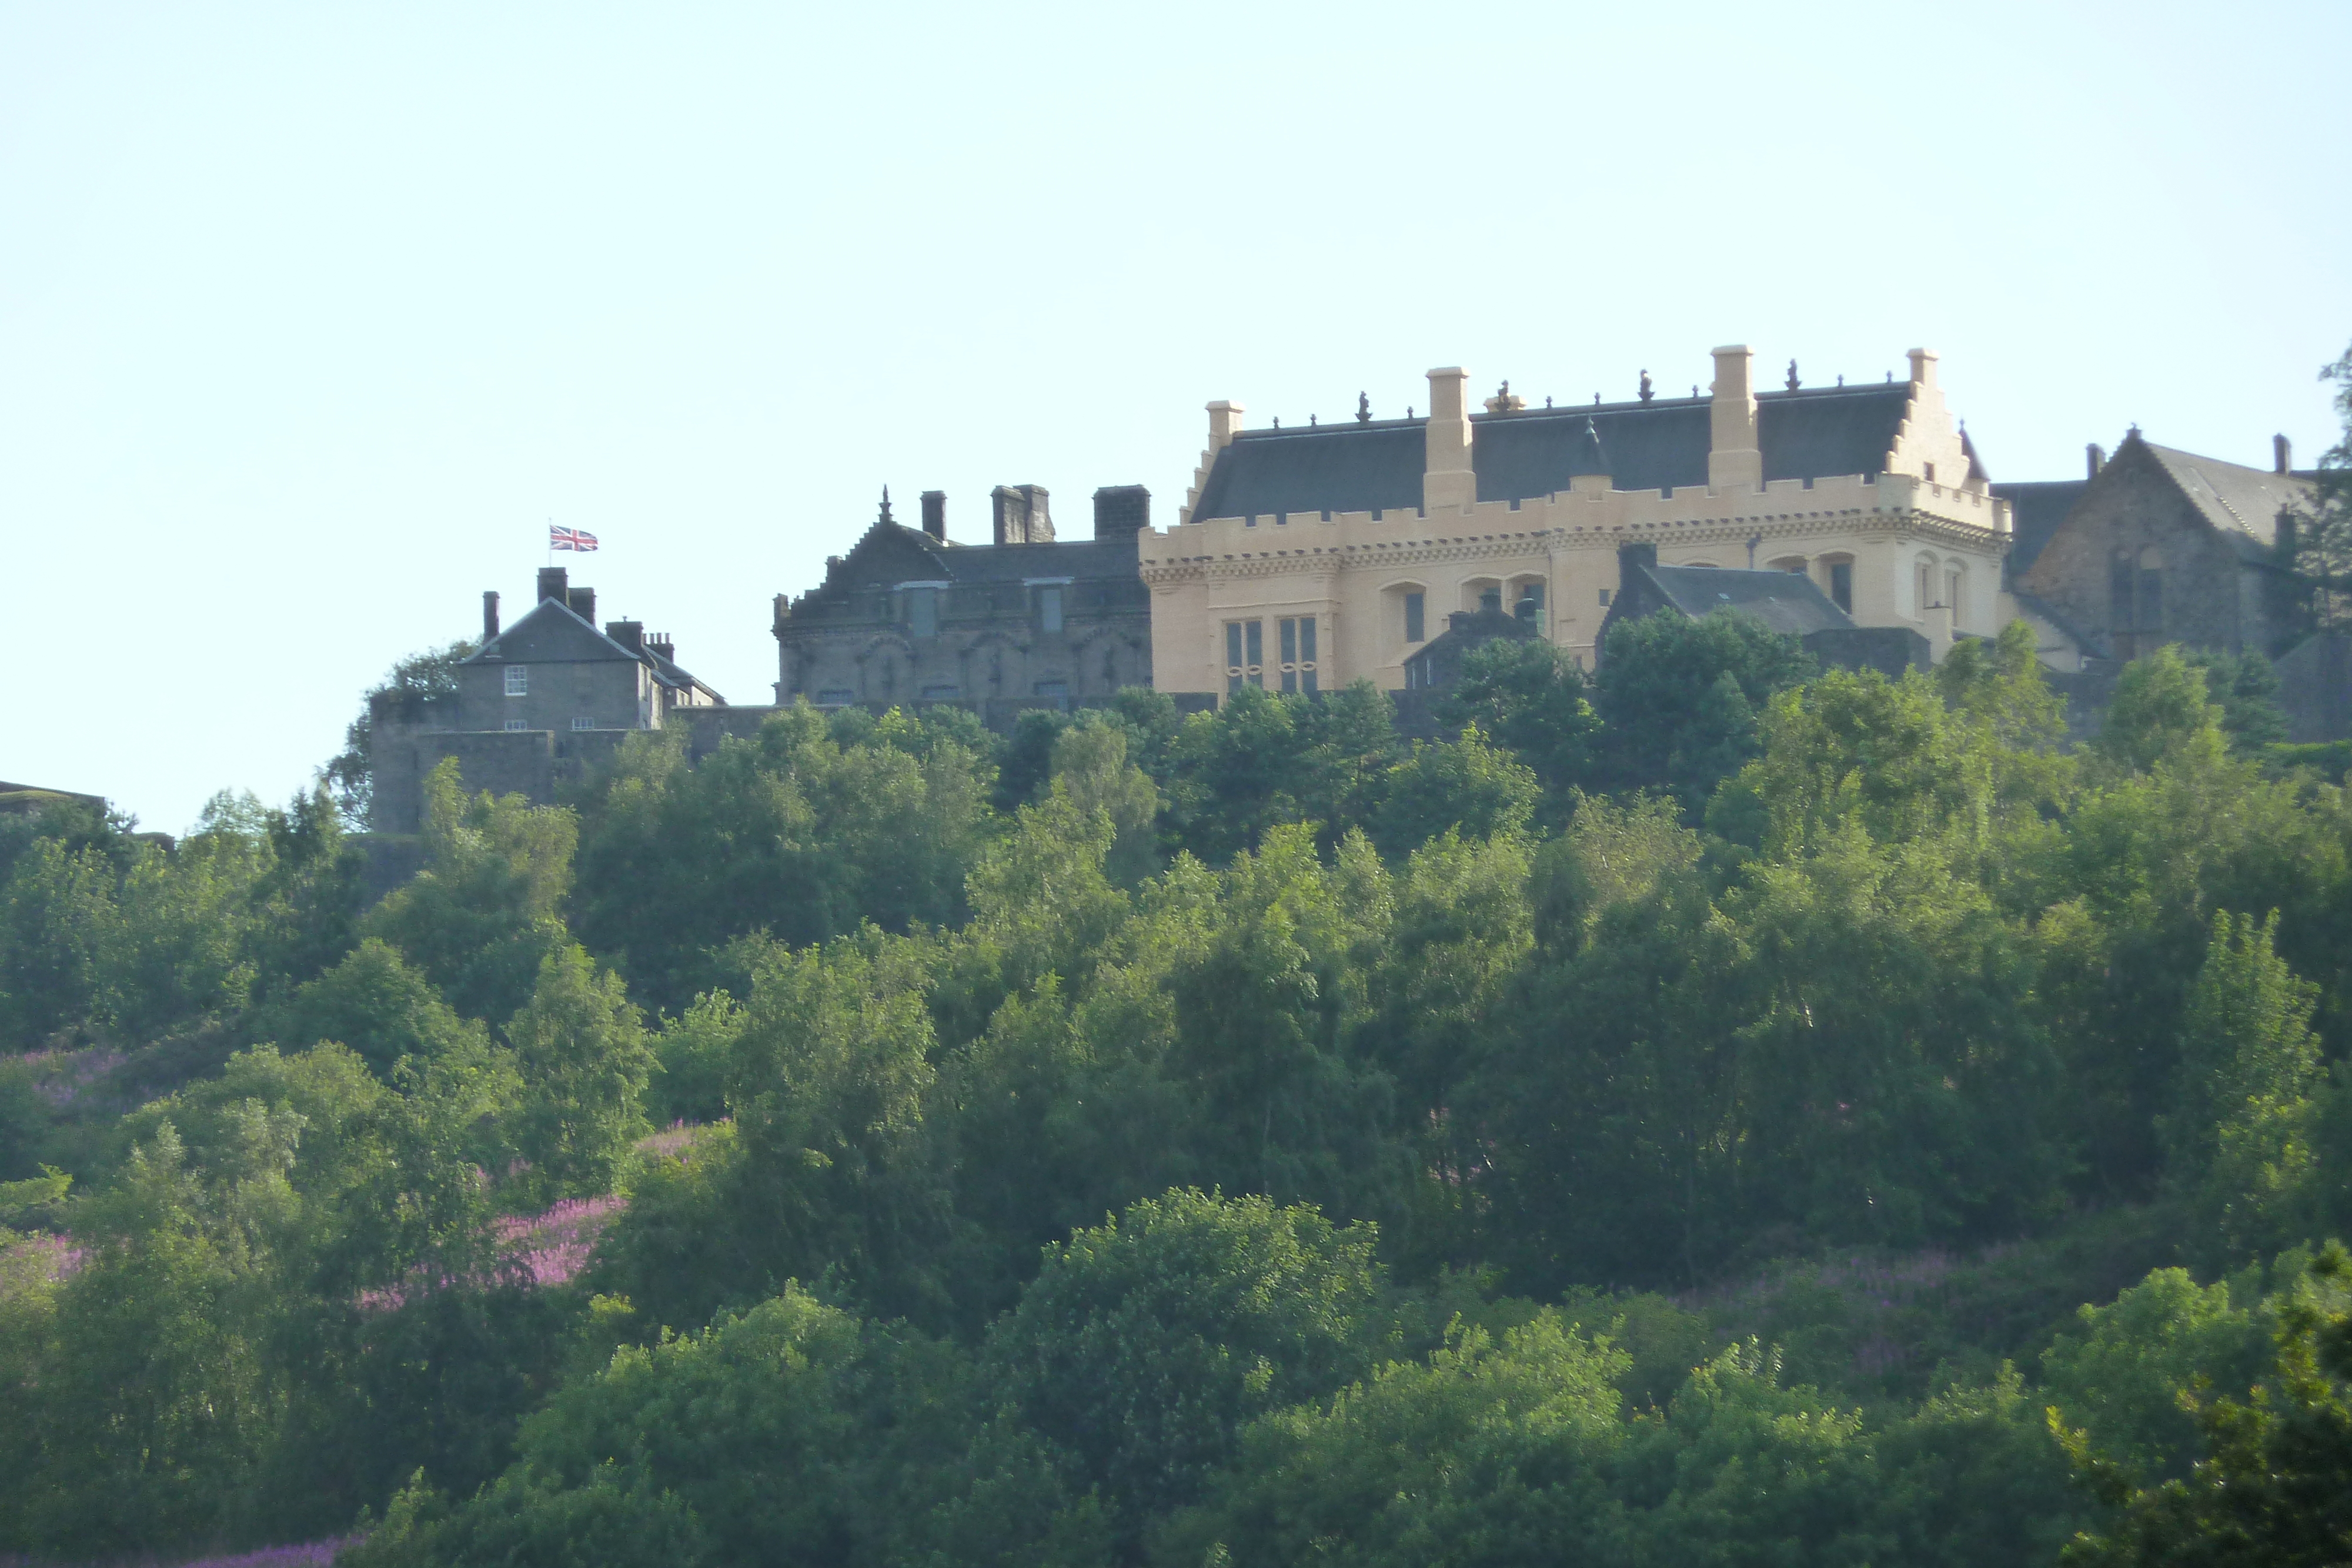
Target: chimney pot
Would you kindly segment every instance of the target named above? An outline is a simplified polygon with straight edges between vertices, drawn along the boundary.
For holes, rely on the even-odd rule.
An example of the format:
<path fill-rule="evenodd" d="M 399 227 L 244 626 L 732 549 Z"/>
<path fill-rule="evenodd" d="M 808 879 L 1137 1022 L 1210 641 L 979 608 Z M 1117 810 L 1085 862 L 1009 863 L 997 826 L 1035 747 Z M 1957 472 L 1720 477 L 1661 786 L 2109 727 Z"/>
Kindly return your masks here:
<path fill-rule="evenodd" d="M 498 637 L 500 630 L 499 609 L 499 593 L 496 591 L 486 591 L 482 596 L 482 642 L 485 646 Z"/>
<path fill-rule="evenodd" d="M 566 599 L 568 575 L 567 569 L 557 567 L 541 568 L 538 574 L 538 601 L 542 601 L 551 599 L 561 601 Z"/>
<path fill-rule="evenodd" d="M 945 492 L 933 490 L 921 493 L 921 530 L 935 542 L 944 543 L 946 539 L 944 516 Z"/>
<path fill-rule="evenodd" d="M 2292 452 L 2289 438 L 2282 433 L 2273 436 L 2274 472 L 2282 476 L 2290 474 L 2292 470 Z"/>
<path fill-rule="evenodd" d="M 2106 455 L 2103 448 L 2096 443 L 2086 444 L 2086 478 L 2095 478 L 2105 464 Z"/>

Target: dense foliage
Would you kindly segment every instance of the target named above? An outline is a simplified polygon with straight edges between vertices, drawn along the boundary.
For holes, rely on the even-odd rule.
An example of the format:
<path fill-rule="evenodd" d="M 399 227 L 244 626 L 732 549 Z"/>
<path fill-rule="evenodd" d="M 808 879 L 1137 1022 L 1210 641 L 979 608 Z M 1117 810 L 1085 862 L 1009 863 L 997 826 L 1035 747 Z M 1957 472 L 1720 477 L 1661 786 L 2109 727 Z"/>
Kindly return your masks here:
<path fill-rule="evenodd" d="M 421 872 L 377 898 L 327 792 L 277 811 L 225 797 L 175 845 L 66 805 L 0 827 L 0 1550 L 69 1560 L 342 1537 L 359 1563 L 1649 1563 L 2341 1561 L 2347 1536 L 2346 1260 L 2325 1243 L 2352 1225 L 2352 802 L 2275 735 L 2263 669 L 2159 653 L 2131 666 L 2095 743 L 2074 750 L 2021 627 L 1901 682 L 1830 671 L 1748 622 L 1658 618 L 1620 630 L 1596 678 L 1523 642 L 1482 650 L 1445 714 L 1454 738 L 1403 746 L 1369 686 L 1307 700 L 1253 691 L 1191 717 L 1150 691 L 991 737 L 964 716 L 788 712 L 696 764 L 656 731 L 560 806 L 467 797 L 449 770 L 429 782 Z"/>

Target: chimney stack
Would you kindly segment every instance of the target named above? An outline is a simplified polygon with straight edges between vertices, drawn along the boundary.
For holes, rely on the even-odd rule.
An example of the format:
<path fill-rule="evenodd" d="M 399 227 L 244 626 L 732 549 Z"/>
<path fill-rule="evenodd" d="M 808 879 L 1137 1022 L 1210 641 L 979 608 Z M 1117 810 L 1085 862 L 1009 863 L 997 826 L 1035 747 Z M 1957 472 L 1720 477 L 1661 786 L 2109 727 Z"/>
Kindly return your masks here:
<path fill-rule="evenodd" d="M 604 630 L 607 636 L 633 653 L 642 653 L 644 650 L 644 632 L 642 622 L 635 620 L 622 620 L 606 623 Z"/>
<path fill-rule="evenodd" d="M 2288 437 L 2282 433 L 2273 436 L 2274 474 L 2284 476 L 2292 472 L 2291 459 L 2292 455 L 2291 444 Z"/>
<path fill-rule="evenodd" d="M 1424 510 L 1462 510 L 1475 502 L 1476 483 L 1473 462 L 1472 431 L 1466 406 L 1466 371 L 1458 366 L 1432 369 L 1427 373 L 1431 397 L 1430 415 L 1425 424 Z"/>
<path fill-rule="evenodd" d="M 482 596 L 482 643 L 486 646 L 499 636 L 500 629 L 499 612 L 499 593 L 496 591 L 485 591 Z"/>
<path fill-rule="evenodd" d="M 1712 351 L 1717 374 L 1711 387 L 1710 443 L 1707 486 L 1712 489 L 1759 486 L 1762 482 L 1762 461 L 1758 442 L 1756 403 L 1752 388 L 1752 353 L 1746 345 L 1718 347 Z"/>
<path fill-rule="evenodd" d="M 1150 491 L 1141 485 L 1099 487 L 1094 494 L 1094 538 L 1098 541 L 1116 541 L 1134 549 L 1140 531 L 1150 526 Z"/>
<path fill-rule="evenodd" d="M 643 645 L 645 651 L 654 654 L 666 662 L 675 664 L 675 649 L 673 637 L 668 632 L 645 635 Z"/>
<path fill-rule="evenodd" d="M 1049 512 L 1049 492 L 1037 485 L 999 486 L 992 492 L 992 538 L 996 545 L 1055 543 L 1055 533 Z"/>
<path fill-rule="evenodd" d="M 537 601 L 543 601 L 551 599 L 561 601 L 566 598 L 568 575 L 565 568 L 547 567 L 539 570 Z"/>
<path fill-rule="evenodd" d="M 941 491 L 933 490 L 921 493 L 920 498 L 922 531 L 935 542 L 944 543 L 946 539 L 944 516 L 945 494 Z"/>
<path fill-rule="evenodd" d="M 1205 406 L 1210 415 L 1210 452 L 1212 455 L 1224 448 L 1240 431 L 1242 417 L 1245 411 L 1244 403 L 1221 400 L 1210 402 Z"/>
<path fill-rule="evenodd" d="M 2095 443 L 2086 445 L 2086 478 L 2096 478 L 2105 464 L 2106 455 L 2100 445 Z"/>
<path fill-rule="evenodd" d="M 569 608 L 592 626 L 595 625 L 595 591 L 592 587 L 568 588 L 565 601 Z"/>

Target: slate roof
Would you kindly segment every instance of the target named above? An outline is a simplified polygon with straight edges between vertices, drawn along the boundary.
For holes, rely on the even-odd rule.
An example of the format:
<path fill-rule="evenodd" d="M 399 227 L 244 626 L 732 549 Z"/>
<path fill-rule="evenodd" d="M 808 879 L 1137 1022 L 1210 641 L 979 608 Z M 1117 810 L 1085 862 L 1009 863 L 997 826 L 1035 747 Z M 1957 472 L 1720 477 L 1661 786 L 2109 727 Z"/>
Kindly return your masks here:
<path fill-rule="evenodd" d="M 2011 580 L 2021 575 L 2032 563 L 2090 484 L 2089 479 L 2076 480 L 1995 484 L 1990 486 L 1991 495 L 2011 502 L 2014 532 L 2012 547 L 2004 566 Z"/>
<path fill-rule="evenodd" d="M 1588 424 L 1610 463 L 1613 487 L 1622 490 L 1660 490 L 1706 485 L 1710 440 L 1710 400 L 1704 397 L 1472 414 L 1472 461 L 1481 501 L 1527 499 L 1568 490 Z M 1425 459 L 1425 420 L 1405 420 L 1244 431 L 1218 453 L 1190 516 L 1192 520 L 1255 515 L 1418 508 Z M 1881 474 L 1910 401 L 1907 382 L 1759 392 L 1759 442 L 1767 480 Z"/>
<path fill-rule="evenodd" d="M 1851 627 L 1855 623 L 1804 574 L 1786 571 L 1689 567 L 1645 566 L 1633 569 L 1644 571 L 1668 602 L 1695 620 L 1718 609 L 1732 609 L 1755 617 L 1775 632 L 1800 636 L 1822 630 Z"/>
<path fill-rule="evenodd" d="M 850 551 L 829 566 L 824 584 L 816 592 L 908 581 L 938 581 L 952 583 L 1009 582 L 1054 578 L 1136 578 L 1136 551 L 1131 539 L 1056 541 L 1044 544 L 967 545 L 938 542 L 919 529 L 893 522 L 876 521 Z"/>
<path fill-rule="evenodd" d="M 613 639 L 562 601 L 545 599 L 460 664 L 548 664 L 622 661 L 645 664 L 663 685 L 677 689 L 698 688 L 722 706 L 725 701 L 717 692 L 650 648 L 641 653 Z"/>
<path fill-rule="evenodd" d="M 1534 628 L 1514 615 L 1498 611 L 1481 611 L 1451 614 L 1447 629 L 1421 645 L 1404 662 L 1427 665 L 1433 657 L 1442 660 L 1458 652 L 1465 653 L 1495 640 L 1532 640 L 1540 635 Z"/>
<path fill-rule="evenodd" d="M 2276 520 L 2282 510 L 2309 511 L 2315 486 L 2306 477 L 2235 465 L 2140 442 L 2187 498 L 2228 541 L 2241 559 L 2269 564 L 2276 540 Z"/>

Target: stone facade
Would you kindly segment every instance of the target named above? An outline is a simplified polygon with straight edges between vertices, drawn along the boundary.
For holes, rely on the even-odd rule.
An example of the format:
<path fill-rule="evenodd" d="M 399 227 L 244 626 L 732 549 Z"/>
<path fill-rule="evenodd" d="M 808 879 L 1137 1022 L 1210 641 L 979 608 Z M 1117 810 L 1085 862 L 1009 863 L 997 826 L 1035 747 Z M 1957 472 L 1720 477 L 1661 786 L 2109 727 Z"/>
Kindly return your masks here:
<path fill-rule="evenodd" d="M 677 666 L 669 637 L 646 634 L 639 622 L 619 621 L 596 629 L 594 590 L 572 587 L 563 568 L 541 570 L 536 605 L 510 627 L 500 628 L 498 594 L 485 593 L 482 646 L 456 668 L 456 695 L 407 719 L 381 705 L 373 716 L 371 831 L 380 833 L 411 833 L 422 829 L 422 779 L 445 758 L 456 757 L 467 790 L 521 794 L 537 804 L 551 802 L 559 784 L 611 759 L 627 733 L 662 727 L 686 713 L 724 705 L 721 695 Z"/>
<path fill-rule="evenodd" d="M 945 496 L 934 491 L 923 497 L 923 528 L 908 528 L 893 518 L 886 492 L 879 516 L 846 555 L 830 559 L 823 584 L 796 599 L 777 595 L 773 630 L 779 647 L 778 704 L 804 698 L 821 707 L 950 703 L 973 708 L 995 725 L 1019 707 L 1100 702 L 1124 687 L 1152 685 L 1150 599 L 1136 571 L 1136 538 L 1149 524 L 1149 494 L 1140 486 L 1108 487 L 1096 492 L 1094 538 L 1087 541 L 1056 541 L 1045 489 L 1027 486 L 1000 487 L 992 495 L 992 544 L 965 546 L 946 538 Z"/>
<path fill-rule="evenodd" d="M 1522 613 L 1589 668 L 1619 577 L 1619 547 L 1647 542 L 1667 566 L 1801 570 L 1861 627 L 1908 627 L 1940 658 L 1958 636 L 1995 634 L 2014 612 L 2000 579 L 2011 524 L 1937 385 L 1935 354 L 1914 350 L 1907 382 L 1755 393 L 1748 349 L 1717 349 L 1709 395 L 1535 410 L 1504 392 L 1472 414 L 1462 370 L 1431 371 L 1429 418 L 1244 431 L 1239 404 L 1210 403 L 1210 441 L 1179 526 L 1141 535 L 1138 566 L 1151 591 L 1152 665 L 1164 690 L 1224 693 L 1245 684 L 1325 690 L 1360 677 L 1391 691 L 1405 685 L 1405 661 L 1457 611 Z"/>
<path fill-rule="evenodd" d="M 2016 591 L 2028 604 L 2082 641 L 2090 658 L 2125 662 L 2169 642 L 2229 653 L 2254 650 L 2276 656 L 2302 635 L 2299 587 L 2284 556 L 2292 548 L 2294 526 L 2279 522 L 2308 510 L 2314 492 L 2309 476 L 2287 471 L 2283 447 L 2272 471 L 2243 466 L 2155 445 L 2134 430 L 2105 463 L 2094 455 L 2095 475 L 2070 486 L 2070 503 L 2016 576 Z"/>

